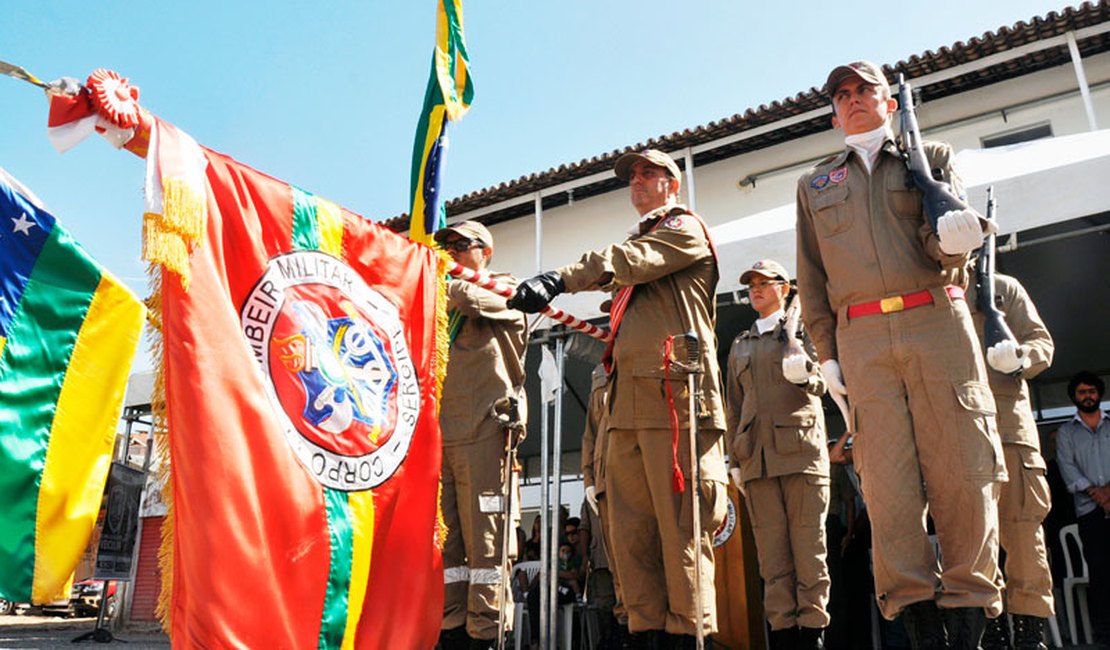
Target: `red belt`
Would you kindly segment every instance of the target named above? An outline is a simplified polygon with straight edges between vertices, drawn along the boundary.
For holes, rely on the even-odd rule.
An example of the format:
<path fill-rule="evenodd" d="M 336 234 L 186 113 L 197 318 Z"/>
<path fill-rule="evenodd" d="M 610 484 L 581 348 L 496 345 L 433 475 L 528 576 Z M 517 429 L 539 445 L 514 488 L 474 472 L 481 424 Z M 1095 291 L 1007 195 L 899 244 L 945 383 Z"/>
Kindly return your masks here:
<path fill-rule="evenodd" d="M 934 303 L 933 295 L 929 289 L 887 298 L 881 300 L 848 306 L 847 314 L 849 319 L 872 315 L 893 313 Z M 943 288 L 952 300 L 964 300 L 965 292 L 960 286 L 948 285 Z"/>

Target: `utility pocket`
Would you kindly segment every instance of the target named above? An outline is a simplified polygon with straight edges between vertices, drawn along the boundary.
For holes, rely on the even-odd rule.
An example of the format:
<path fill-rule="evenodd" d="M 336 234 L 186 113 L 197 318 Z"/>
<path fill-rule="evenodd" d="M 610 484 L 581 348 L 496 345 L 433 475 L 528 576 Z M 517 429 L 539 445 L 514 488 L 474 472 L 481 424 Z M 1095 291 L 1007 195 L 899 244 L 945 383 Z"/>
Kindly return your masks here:
<path fill-rule="evenodd" d="M 1023 500 L 1021 514 L 1022 520 L 1041 522 L 1047 515 L 1051 506 L 1051 499 L 1046 476 L 1046 465 L 1041 455 L 1033 449 L 1021 449 L 1021 475 Z M 1010 480 L 1015 480 L 1019 477 L 1010 477 Z"/>
<path fill-rule="evenodd" d="M 812 448 L 812 444 L 806 444 L 808 435 L 815 428 L 816 416 L 811 414 L 806 415 L 778 418 L 774 421 L 774 440 L 775 450 L 781 454 L 797 454 L 807 448 Z"/>
<path fill-rule="evenodd" d="M 921 192 L 909 181 L 908 173 L 903 170 L 900 170 L 887 174 L 884 188 L 890 210 L 900 219 L 920 219 L 923 209 L 923 196 Z"/>
<path fill-rule="evenodd" d="M 957 400 L 964 412 L 955 414 L 955 432 L 958 438 L 958 446 L 964 469 L 965 478 L 973 480 L 1000 480 L 1005 474 L 1004 458 L 999 437 L 994 427 L 994 402 L 988 388 L 980 382 L 966 382 L 953 385 Z"/>
<path fill-rule="evenodd" d="M 851 210 L 847 209 L 848 188 L 846 182 L 825 187 L 811 194 L 811 204 L 816 233 L 822 237 L 830 237 L 842 233 L 851 227 L 854 217 Z"/>

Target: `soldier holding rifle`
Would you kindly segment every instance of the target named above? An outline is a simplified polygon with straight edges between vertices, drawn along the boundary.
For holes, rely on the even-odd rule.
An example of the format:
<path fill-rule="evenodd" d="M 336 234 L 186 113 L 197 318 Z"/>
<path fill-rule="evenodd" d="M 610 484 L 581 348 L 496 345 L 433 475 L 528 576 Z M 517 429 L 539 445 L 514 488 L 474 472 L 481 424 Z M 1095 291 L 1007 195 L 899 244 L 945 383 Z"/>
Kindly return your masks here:
<path fill-rule="evenodd" d="M 797 323 L 798 299 L 795 293 L 788 312 L 783 312 L 791 289 L 786 269 L 773 260 L 759 260 L 740 276 L 740 282 L 749 286 L 750 303 L 760 316 L 749 330 L 741 333 L 733 343 L 728 359 L 727 396 L 730 473 L 744 496 L 750 515 L 764 587 L 764 609 L 771 627 L 770 650 L 808 650 L 822 648 L 822 632 L 830 620 L 827 610 L 830 582 L 826 559 L 825 521 L 830 499 L 829 462 L 821 397 L 826 389 L 807 336 Z"/>
<path fill-rule="evenodd" d="M 1053 341 L 1024 287 L 1014 278 L 994 272 L 994 238 L 990 236 L 975 266 L 975 282 L 970 284 L 967 299 L 978 334 L 983 337 L 988 316 L 992 311 L 1004 317 L 1006 338 L 998 341 L 983 340 L 989 382 L 998 410 L 997 420 L 1009 481 L 1002 485 L 999 502 L 999 541 L 1005 553 L 1005 610 L 1012 615 L 1013 633 L 1012 645 L 1015 650 L 1038 650 L 1047 647 L 1042 643 L 1045 619 L 1054 615 L 1051 572 L 1048 563 L 1042 523 L 1051 505 L 1045 462 L 1041 455 L 1038 431 L 1032 409 L 1026 381 L 1050 367 L 1054 352 Z M 1010 648 L 1009 628 L 1004 615 L 992 620 L 983 639 L 985 650 Z"/>
<path fill-rule="evenodd" d="M 706 227 L 699 217 L 677 203 L 681 173 L 673 160 L 661 151 L 647 150 L 622 156 L 616 163 L 615 174 L 630 183 L 631 199 L 640 216 L 626 240 L 583 255 L 577 262 L 522 282 L 509 305 L 531 313 L 540 310 L 559 293 L 601 289 L 615 292 L 610 322 L 615 338 L 605 357 L 610 371 L 606 488 L 609 517 L 615 536 L 614 557 L 636 648 L 695 648 L 699 637 L 716 631 L 712 536 L 727 511 L 722 433 L 725 427 L 714 332 L 717 261 Z M 699 395 L 695 409 L 700 482 L 691 475 L 687 378 L 693 373 Z M 695 537 L 693 509 L 699 507 L 701 534 Z M 701 563 L 701 585 L 697 581 L 697 562 Z M 696 612 L 699 598 L 705 611 Z"/>
<path fill-rule="evenodd" d="M 846 148 L 800 177 L 797 192 L 798 281 L 805 323 L 815 346 L 829 390 L 847 394 L 855 426 L 854 459 L 871 518 L 876 594 L 884 617 L 901 617 L 914 648 L 977 648 L 987 617 L 997 617 L 1001 609 L 1000 589 L 996 583 L 998 535 L 997 484 L 1006 477 L 986 371 L 964 294 L 969 253 L 980 246 L 987 222 L 971 209 L 957 207 L 938 215 L 927 210 L 888 124 L 897 105 L 883 72 L 873 63 L 861 61 L 834 68 L 824 88 L 834 107 L 833 126 L 844 132 Z M 928 167 L 924 172 L 961 193 L 948 145 L 911 141 Z M 941 555 L 939 562 L 926 528 L 926 512 L 934 519 Z"/>
<path fill-rule="evenodd" d="M 523 357 L 527 342 L 527 321 L 521 313 L 505 308 L 504 299 L 474 284 L 452 279 L 447 288 L 449 318 L 450 356 L 443 388 L 440 415 L 443 445 L 441 507 L 448 533 L 443 550 L 445 597 L 440 645 L 443 650 L 486 650 L 497 645 L 500 612 L 506 596 L 506 585 L 502 583 L 504 556 L 502 537 L 505 529 L 506 477 L 511 477 L 506 451 L 523 438 Z M 473 270 L 486 270 L 493 251 L 493 239 L 487 228 L 478 222 L 465 221 L 438 231 L 434 239 L 461 265 Z"/>

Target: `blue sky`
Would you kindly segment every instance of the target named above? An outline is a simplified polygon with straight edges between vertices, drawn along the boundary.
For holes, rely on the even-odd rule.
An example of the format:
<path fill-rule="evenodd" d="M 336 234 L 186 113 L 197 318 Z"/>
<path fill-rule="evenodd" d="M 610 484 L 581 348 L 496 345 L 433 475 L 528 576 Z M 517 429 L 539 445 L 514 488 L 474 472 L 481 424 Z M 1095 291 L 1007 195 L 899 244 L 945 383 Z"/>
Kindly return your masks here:
<path fill-rule="evenodd" d="M 891 63 L 1067 6 L 1041 0 L 1013 0 L 1006 3 L 941 0 L 926 3 L 812 2 L 564 0 L 560 2 L 465 0 L 465 24 L 477 94 L 471 112 L 452 129 L 444 181 L 444 195 L 452 197 L 738 113 L 821 84 L 832 65 L 859 58 Z M 0 59 L 23 66 L 45 80 L 69 75 L 82 79 L 99 66 L 117 70 L 142 89 L 141 103 L 206 145 L 375 220 L 407 212 L 410 156 L 434 41 L 434 1 L 237 2 L 198 0 L 186 2 L 6 1 L 0 26 Z M 146 286 L 139 248 L 143 162 L 95 137 L 62 156 L 52 149 L 45 135 L 47 104 L 37 88 L 0 76 L 0 165 L 30 186 L 90 252 L 143 296 Z"/>

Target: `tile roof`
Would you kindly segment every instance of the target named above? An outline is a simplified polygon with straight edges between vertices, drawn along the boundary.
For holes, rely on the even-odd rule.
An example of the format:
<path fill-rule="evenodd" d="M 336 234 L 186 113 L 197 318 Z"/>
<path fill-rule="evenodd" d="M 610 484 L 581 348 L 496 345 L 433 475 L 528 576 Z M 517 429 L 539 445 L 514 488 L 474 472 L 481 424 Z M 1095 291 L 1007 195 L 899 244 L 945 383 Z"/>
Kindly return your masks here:
<path fill-rule="evenodd" d="M 1070 56 L 1066 42 L 1042 49 L 1034 47 L 1019 56 L 988 58 L 1072 32 L 1110 22 L 1110 0 L 1085 2 L 1078 8 L 1071 7 L 975 37 L 882 67 L 892 81 L 900 72 L 910 80 L 960 68 L 967 68 L 919 87 L 922 100 L 928 101 L 971 90 L 1037 71 L 1070 63 Z M 452 199 L 446 205 L 448 215 L 458 215 L 536 192 L 555 185 L 609 171 L 622 153 L 651 147 L 671 151 L 710 143 L 826 107 L 828 103 L 817 88 L 810 88 L 793 96 L 693 128 L 660 136 L 620 149 L 525 176 Z M 765 130 L 755 135 L 697 152 L 694 156 L 695 165 L 701 165 L 824 131 L 830 128 L 827 114 L 821 113 Z M 1096 29 L 1094 34 L 1077 38 L 1078 49 L 1084 58 L 1110 50 L 1110 32 Z M 477 220 L 490 224 L 533 213 L 534 205 L 530 200 L 482 216 Z M 574 189 L 574 198 L 579 199 L 613 190 L 624 183 L 610 175 L 596 182 Z M 408 229 L 409 215 L 403 214 L 385 221 L 383 225 L 399 232 Z M 545 210 L 568 203 L 567 192 L 542 197 Z"/>

